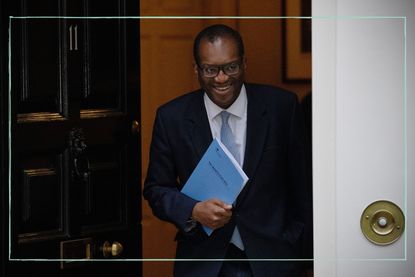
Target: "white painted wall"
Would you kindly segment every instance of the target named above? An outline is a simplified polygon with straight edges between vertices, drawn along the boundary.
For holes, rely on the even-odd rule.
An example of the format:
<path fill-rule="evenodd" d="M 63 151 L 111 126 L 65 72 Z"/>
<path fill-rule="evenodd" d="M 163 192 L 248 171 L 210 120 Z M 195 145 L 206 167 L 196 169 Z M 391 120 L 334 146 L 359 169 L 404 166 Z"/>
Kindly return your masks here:
<path fill-rule="evenodd" d="M 411 211 L 415 210 L 415 0 L 339 0 L 335 1 L 313 0 L 313 148 L 314 184 L 315 276 L 356 276 L 409 276 L 415 276 L 415 219 Z M 389 200 L 401 207 L 408 219 L 405 234 L 396 242 L 388 246 L 377 246 L 366 240 L 360 229 L 360 216 L 367 205 L 379 199 Z M 403 18 L 389 18 L 385 17 L 407 17 Z"/>

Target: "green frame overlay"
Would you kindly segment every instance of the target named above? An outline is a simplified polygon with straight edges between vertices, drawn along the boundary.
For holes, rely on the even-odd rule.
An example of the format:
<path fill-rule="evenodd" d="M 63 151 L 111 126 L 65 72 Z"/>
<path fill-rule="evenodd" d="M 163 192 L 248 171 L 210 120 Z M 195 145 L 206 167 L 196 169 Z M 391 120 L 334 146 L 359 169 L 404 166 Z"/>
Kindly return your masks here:
<path fill-rule="evenodd" d="M 86 19 L 91 20 L 114 19 L 160 20 L 172 19 L 176 20 L 197 19 L 244 19 L 248 20 L 253 19 L 273 20 L 282 19 L 296 19 L 329 20 L 378 19 L 399 19 L 403 20 L 404 26 L 403 30 L 404 38 L 404 60 L 403 64 L 404 68 L 403 85 L 404 89 L 403 94 L 404 101 L 403 105 L 404 143 L 404 204 L 403 211 L 405 215 L 405 226 L 408 226 L 407 221 L 408 216 L 407 212 L 408 174 L 408 132 L 407 127 L 408 123 L 407 116 L 408 112 L 407 103 L 407 16 L 306 16 L 211 16 L 120 16 L 116 17 L 110 16 L 98 16 L 94 17 L 76 16 L 9 16 L 8 53 L 9 60 L 8 69 L 9 73 L 8 122 L 8 134 L 9 164 L 8 176 L 9 208 L 9 243 L 8 247 L 9 251 L 9 261 L 26 261 L 45 262 L 49 261 L 70 262 L 90 261 L 97 262 L 115 262 L 124 261 L 129 262 L 133 261 L 142 262 L 157 262 L 164 261 L 168 262 L 177 261 L 252 261 L 266 261 L 273 262 L 278 261 L 282 262 L 287 261 L 313 261 L 318 259 L 169 259 L 165 258 L 133 259 L 37 259 L 33 258 L 27 259 L 11 259 L 11 209 L 12 205 L 11 192 L 11 174 L 12 144 L 11 140 L 12 134 L 11 130 L 12 120 L 11 107 L 12 109 L 11 92 L 12 85 L 11 78 L 11 37 L 12 39 L 11 25 L 13 20 L 32 19 Z M 408 230 L 405 230 L 404 235 L 405 242 L 404 247 L 404 258 L 390 259 L 364 259 L 344 258 L 336 259 L 328 258 L 322 260 L 353 261 L 407 261 L 407 236 Z"/>

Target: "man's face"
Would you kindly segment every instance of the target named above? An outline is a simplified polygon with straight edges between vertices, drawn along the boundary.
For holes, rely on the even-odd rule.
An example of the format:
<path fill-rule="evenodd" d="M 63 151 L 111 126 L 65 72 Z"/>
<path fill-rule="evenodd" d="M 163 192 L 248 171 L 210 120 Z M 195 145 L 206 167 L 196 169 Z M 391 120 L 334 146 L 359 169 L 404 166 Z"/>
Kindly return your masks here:
<path fill-rule="evenodd" d="M 194 68 L 201 86 L 206 92 L 210 99 L 217 105 L 225 109 L 229 107 L 238 97 L 244 80 L 244 74 L 246 67 L 245 59 L 239 56 L 237 44 L 234 40 L 230 38 L 223 37 L 217 39 L 212 43 L 205 39 L 200 42 L 199 52 L 200 62 L 199 66 L 195 64 Z M 223 66 L 227 65 L 225 69 L 221 67 L 218 73 L 215 77 L 208 77 L 202 72 L 207 71 L 215 70 L 215 66 Z M 235 66 L 239 66 L 239 70 L 234 71 Z M 227 71 L 228 75 L 224 72 Z"/>

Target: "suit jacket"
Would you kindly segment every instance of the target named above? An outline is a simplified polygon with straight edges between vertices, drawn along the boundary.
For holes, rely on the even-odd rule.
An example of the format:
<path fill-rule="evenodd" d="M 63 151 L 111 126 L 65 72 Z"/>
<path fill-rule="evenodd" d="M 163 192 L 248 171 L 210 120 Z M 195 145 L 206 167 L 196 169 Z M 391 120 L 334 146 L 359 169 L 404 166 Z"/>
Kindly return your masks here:
<path fill-rule="evenodd" d="M 243 167 L 244 171 L 250 179 L 238 196 L 230 222 L 223 227 L 214 231 L 211 236 L 207 236 L 200 225 L 190 232 L 183 231 L 197 201 L 181 193 L 181 189 L 186 182 L 212 140 L 211 132 L 201 90 L 186 94 L 169 102 L 158 109 L 153 130 L 149 166 L 143 193 L 150 205 L 154 214 L 161 219 L 173 223 L 178 229 L 176 259 L 223 259 L 236 223 L 245 246 L 246 255 L 250 259 L 282 259 L 301 258 L 301 236 L 308 217 L 311 215 L 310 198 L 306 191 L 304 138 L 303 123 L 297 99 L 294 94 L 275 87 L 261 85 L 245 84 L 248 102 L 247 111 L 247 131 L 245 157 Z M 175 276 L 218 276 L 222 261 L 175 261 Z M 255 276 L 294 276 L 298 263 L 277 261 L 250 261 Z"/>

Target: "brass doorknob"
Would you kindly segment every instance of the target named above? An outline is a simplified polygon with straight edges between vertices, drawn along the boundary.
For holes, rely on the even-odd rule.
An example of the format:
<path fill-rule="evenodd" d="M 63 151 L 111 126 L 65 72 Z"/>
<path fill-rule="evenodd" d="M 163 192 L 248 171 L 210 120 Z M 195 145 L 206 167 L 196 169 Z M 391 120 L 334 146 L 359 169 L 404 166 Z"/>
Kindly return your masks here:
<path fill-rule="evenodd" d="M 109 256 L 118 257 L 122 253 L 123 249 L 123 247 L 121 243 L 117 242 L 116 241 L 111 244 L 107 241 L 105 241 L 102 247 L 99 248 L 103 251 L 102 252 L 104 257 L 111 257 Z"/>
<path fill-rule="evenodd" d="M 133 134 L 139 134 L 140 130 L 140 126 L 138 121 L 137 120 L 133 120 L 131 127 L 131 130 Z"/>

